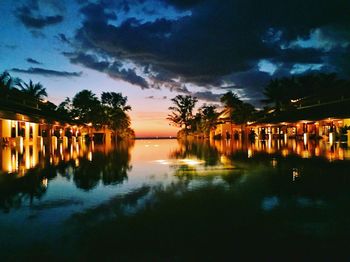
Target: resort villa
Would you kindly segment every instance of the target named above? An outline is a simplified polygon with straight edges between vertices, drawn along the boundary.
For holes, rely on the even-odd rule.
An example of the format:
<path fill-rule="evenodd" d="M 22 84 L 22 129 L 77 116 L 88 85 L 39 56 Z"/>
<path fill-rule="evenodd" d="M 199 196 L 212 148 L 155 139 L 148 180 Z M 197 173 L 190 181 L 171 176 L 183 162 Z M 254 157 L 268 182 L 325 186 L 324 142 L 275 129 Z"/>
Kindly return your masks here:
<path fill-rule="evenodd" d="M 350 141 L 350 99 L 343 99 L 339 100 L 300 106 L 289 110 L 276 112 L 272 111 L 257 120 L 253 122 L 249 122 L 245 125 L 235 125 L 230 119 L 230 111 L 224 110 L 219 117 L 219 123 L 214 131 L 212 131 L 211 137 L 232 138 L 238 139 L 246 136 L 253 135 L 261 140 L 294 138 L 303 140 L 308 139 L 325 139 L 332 143 L 336 140 L 346 140 Z"/>
<path fill-rule="evenodd" d="M 66 150 L 71 151 L 69 155 L 83 154 L 86 139 L 102 140 L 106 145 L 110 145 L 112 141 L 112 131 L 107 128 L 101 130 L 97 130 L 90 124 L 85 124 L 75 120 L 67 119 L 54 111 L 49 111 L 41 109 L 38 103 L 51 103 L 38 101 L 32 98 L 27 100 L 21 93 L 21 99 L 16 99 L 0 98 L 0 147 L 2 147 L 0 155 L 0 164 L 1 170 L 9 172 L 17 171 L 20 172 L 22 167 L 23 171 L 37 165 L 39 159 L 38 154 L 45 154 L 45 148 L 50 146 L 53 152 L 57 151 L 63 157 Z M 51 157 L 50 162 L 56 162 L 55 157 Z M 78 152 L 73 154 L 73 149 Z"/>

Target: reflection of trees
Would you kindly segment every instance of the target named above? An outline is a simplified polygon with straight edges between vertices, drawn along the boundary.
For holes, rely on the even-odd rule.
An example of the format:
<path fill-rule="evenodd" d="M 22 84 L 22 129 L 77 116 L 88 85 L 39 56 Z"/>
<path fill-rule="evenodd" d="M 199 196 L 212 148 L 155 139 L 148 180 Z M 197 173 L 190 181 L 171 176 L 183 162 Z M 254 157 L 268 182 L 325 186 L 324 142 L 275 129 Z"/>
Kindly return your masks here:
<path fill-rule="evenodd" d="M 50 180 L 54 179 L 58 175 L 69 179 L 73 175 L 73 180 L 77 188 L 88 190 L 93 189 L 101 181 L 105 185 L 122 183 L 127 177 L 127 172 L 131 169 L 130 162 L 130 150 L 132 145 L 129 141 L 117 144 L 113 149 L 106 152 L 94 152 L 90 161 L 85 157 L 79 157 L 79 165 L 73 160 L 66 161 L 62 160 L 54 165 L 50 163 L 50 158 L 48 155 L 44 158 L 40 159 L 40 164 L 35 168 L 28 170 L 26 174 L 22 177 L 15 173 L 9 174 L 2 174 L 0 170 L 0 209 L 7 212 L 12 208 L 18 208 L 26 201 L 32 202 L 35 199 L 40 199 L 45 193 Z"/>
<path fill-rule="evenodd" d="M 187 140 L 179 140 L 180 145 L 178 149 L 173 151 L 170 155 L 170 158 L 180 159 L 184 159 L 197 158 L 204 161 L 206 166 L 213 166 L 218 164 L 220 157 L 220 155 L 218 151 L 215 147 L 210 146 L 209 142 L 201 141 L 199 142 Z"/>
<path fill-rule="evenodd" d="M 233 166 L 231 161 L 228 159 L 225 160 L 216 147 L 210 144 L 209 141 L 186 141 L 179 141 L 180 145 L 177 150 L 173 151 L 170 155 L 169 158 L 180 160 L 173 166 L 175 170 L 175 175 L 183 181 L 187 181 L 188 182 L 194 179 L 204 180 L 209 184 L 215 181 L 219 175 L 227 184 L 232 185 L 241 178 L 244 173 L 244 169 Z"/>
<path fill-rule="evenodd" d="M 12 208 L 17 208 L 21 206 L 24 201 L 28 201 L 32 202 L 34 198 L 39 199 L 44 195 L 46 191 L 46 187 L 42 182 L 42 176 L 39 169 L 32 169 L 23 177 L 18 177 L 12 174 L 4 174 L 0 175 L 0 208 L 7 212 Z"/>
<path fill-rule="evenodd" d="M 117 184 L 123 182 L 127 177 L 127 173 L 131 168 L 130 163 L 130 149 L 131 143 L 122 143 L 117 144 L 115 150 L 107 153 L 95 152 L 92 157 L 92 162 L 85 158 L 80 160 L 80 165 L 74 169 L 74 181 L 77 187 L 82 189 L 87 190 L 93 189 L 101 179 L 104 185 Z"/>

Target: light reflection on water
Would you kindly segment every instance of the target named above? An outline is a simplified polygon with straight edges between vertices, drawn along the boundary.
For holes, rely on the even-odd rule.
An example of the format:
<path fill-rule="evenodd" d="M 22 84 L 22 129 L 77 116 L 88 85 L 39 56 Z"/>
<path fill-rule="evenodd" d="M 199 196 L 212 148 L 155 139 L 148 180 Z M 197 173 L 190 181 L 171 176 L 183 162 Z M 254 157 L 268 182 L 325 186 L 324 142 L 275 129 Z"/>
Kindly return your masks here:
<path fill-rule="evenodd" d="M 276 168 L 280 162 L 291 157 L 296 157 L 302 159 L 323 159 L 327 161 L 350 160 L 350 150 L 345 143 L 335 143 L 331 144 L 323 141 L 311 141 L 281 140 L 259 141 L 243 143 L 235 140 L 223 140 L 199 142 L 168 140 L 140 140 L 129 143 L 120 143 L 117 147 L 112 146 L 78 143 L 64 145 L 61 143 L 56 146 L 46 146 L 28 145 L 20 149 L 5 147 L 1 149 L 1 170 L 0 183 L 1 191 L 0 208 L 7 212 L 13 208 L 17 209 L 23 206 L 31 206 L 36 201 L 44 201 L 47 196 L 60 198 L 64 196 L 63 192 L 75 193 L 79 194 L 93 190 L 97 192 L 83 197 L 85 203 L 87 198 L 95 204 L 106 199 L 109 196 L 101 197 L 104 188 L 110 186 L 117 186 L 119 191 L 132 190 L 136 184 L 148 183 L 169 182 L 181 176 L 217 176 L 239 172 L 240 168 L 235 164 L 234 156 L 238 154 L 247 159 L 253 159 L 257 156 L 266 155 L 267 161 L 272 168 Z M 291 168 L 292 182 L 299 178 L 302 172 L 299 165 Z M 58 186 L 62 192 L 55 191 Z"/>
<path fill-rule="evenodd" d="M 1 235 L 0 242 L 11 236 L 19 246 L 33 239 L 55 238 L 64 222 L 83 213 L 89 214 L 84 217 L 90 222 L 100 219 L 102 211 L 103 217 L 135 214 L 146 207 L 156 202 L 159 192 L 171 192 L 177 197 L 189 191 L 196 191 L 209 186 L 214 187 L 219 186 L 227 190 L 236 190 L 244 187 L 249 191 L 260 190 L 259 195 L 252 194 L 251 198 L 257 198 L 258 206 L 262 211 L 267 212 L 286 206 L 284 202 L 305 208 L 314 207 L 321 208 L 327 201 L 326 197 L 344 191 L 350 182 L 346 175 L 350 165 L 350 151 L 345 143 L 335 143 L 331 144 L 321 141 L 270 140 L 243 143 L 235 140 L 207 141 L 147 140 L 136 140 L 135 142 L 121 143 L 116 146 L 77 143 L 52 147 L 26 146 L 20 150 L 5 147 L 1 149 L 0 166 L 0 227 Z M 255 189 L 258 183 L 261 188 Z M 40 230 L 45 226 L 45 231 Z"/>

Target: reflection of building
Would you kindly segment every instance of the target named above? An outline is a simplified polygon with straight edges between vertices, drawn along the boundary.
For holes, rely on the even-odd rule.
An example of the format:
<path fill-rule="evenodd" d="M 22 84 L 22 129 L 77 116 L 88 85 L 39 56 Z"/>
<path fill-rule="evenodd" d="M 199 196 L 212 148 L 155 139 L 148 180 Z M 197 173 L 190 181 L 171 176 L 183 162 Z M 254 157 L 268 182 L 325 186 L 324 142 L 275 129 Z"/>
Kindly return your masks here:
<path fill-rule="evenodd" d="M 309 139 L 308 141 L 293 139 L 271 139 L 266 140 L 244 141 L 231 139 L 211 140 L 211 146 L 213 146 L 223 155 L 228 156 L 243 153 L 248 159 L 260 154 L 278 155 L 282 157 L 293 156 L 298 156 L 302 158 L 310 158 L 317 157 L 324 158 L 330 161 L 337 160 L 350 160 L 350 147 L 344 147 L 342 143 L 330 143 L 324 140 L 315 140 Z"/>

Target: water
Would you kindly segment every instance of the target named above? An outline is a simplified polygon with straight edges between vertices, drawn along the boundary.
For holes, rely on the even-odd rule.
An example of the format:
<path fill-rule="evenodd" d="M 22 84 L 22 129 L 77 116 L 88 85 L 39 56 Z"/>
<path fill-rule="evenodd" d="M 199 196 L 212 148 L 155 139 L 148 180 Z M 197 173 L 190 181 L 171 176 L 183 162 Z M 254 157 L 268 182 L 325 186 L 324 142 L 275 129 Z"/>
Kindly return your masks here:
<path fill-rule="evenodd" d="M 206 142 L 167 140 L 137 140 L 115 146 L 77 144 L 65 146 L 61 144 L 56 148 L 29 146 L 19 149 L 3 148 L 1 153 L 0 194 L 0 258 L 16 260 L 40 259 L 97 260 L 137 260 L 146 258 L 154 260 L 178 260 L 232 258 L 240 256 L 266 258 L 285 257 L 286 253 L 297 259 L 308 253 L 309 257 L 342 256 L 348 258 L 346 251 L 350 238 L 350 176 L 350 151 L 347 144 L 309 141 L 257 141 L 250 143 L 229 140 Z"/>

